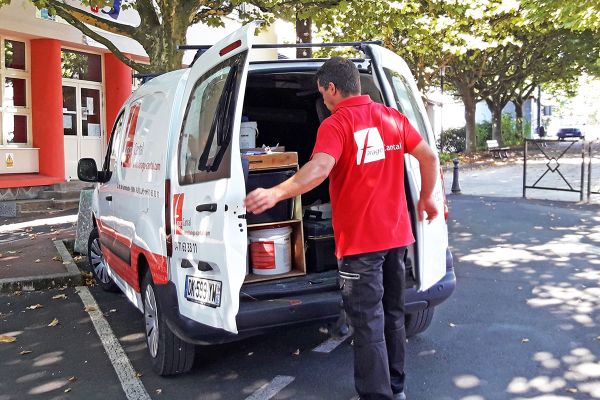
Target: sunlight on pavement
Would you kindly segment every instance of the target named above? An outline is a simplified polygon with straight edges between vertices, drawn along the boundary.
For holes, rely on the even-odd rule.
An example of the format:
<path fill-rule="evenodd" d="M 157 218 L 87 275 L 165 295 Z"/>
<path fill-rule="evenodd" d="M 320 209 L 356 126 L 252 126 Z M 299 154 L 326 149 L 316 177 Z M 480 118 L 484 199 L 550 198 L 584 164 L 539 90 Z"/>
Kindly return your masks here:
<path fill-rule="evenodd" d="M 73 223 L 77 222 L 77 215 L 77 214 L 50 218 L 42 218 L 31 221 L 24 222 L 5 225 L 0 226 L 0 233 L 10 232 L 27 228 L 31 227 L 49 225 L 56 225 L 69 223 Z"/>

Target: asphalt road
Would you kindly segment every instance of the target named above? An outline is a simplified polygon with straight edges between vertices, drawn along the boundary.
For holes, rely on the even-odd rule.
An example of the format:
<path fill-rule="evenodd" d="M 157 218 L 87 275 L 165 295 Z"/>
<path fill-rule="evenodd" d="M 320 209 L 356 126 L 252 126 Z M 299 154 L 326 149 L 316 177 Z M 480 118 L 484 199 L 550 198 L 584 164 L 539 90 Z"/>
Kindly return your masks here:
<path fill-rule="evenodd" d="M 596 205 L 577 205 L 572 203 L 460 195 L 450 197 L 450 244 L 455 257 L 458 286 L 454 296 L 438 308 L 431 327 L 422 335 L 408 341 L 407 394 L 410 400 L 471 400 L 532 399 L 543 400 L 600 399 L 600 227 L 600 208 Z M 226 345 L 198 348 L 195 366 L 189 374 L 166 379 L 154 375 L 150 368 L 143 332 L 141 314 L 120 295 L 103 292 L 94 286 L 91 291 L 149 395 L 153 399 L 233 400 L 240 399 L 312 399 L 350 400 L 353 396 L 351 343 L 349 339 L 329 353 L 317 353 L 312 350 L 329 338 L 317 325 L 284 330 Z M 0 345 L 0 400 L 31 398 L 50 399 L 126 399 L 121 384 L 74 289 L 0 297 L 0 335 L 17 334 L 17 342 Z M 25 307 L 39 303 L 45 308 L 30 311 Z M 56 327 L 47 326 L 54 317 L 61 321 Z M 65 293 L 68 299 L 51 299 L 56 295 Z M 264 387 L 278 388 L 265 396 Z"/>

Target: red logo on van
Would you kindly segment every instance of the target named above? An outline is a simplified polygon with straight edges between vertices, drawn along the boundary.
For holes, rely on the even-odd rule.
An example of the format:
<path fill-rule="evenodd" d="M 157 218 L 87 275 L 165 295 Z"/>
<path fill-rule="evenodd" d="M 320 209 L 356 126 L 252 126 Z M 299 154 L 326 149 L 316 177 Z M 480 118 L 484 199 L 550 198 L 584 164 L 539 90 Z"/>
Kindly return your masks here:
<path fill-rule="evenodd" d="M 184 234 L 183 227 L 183 217 L 182 213 L 183 211 L 184 193 L 180 193 L 178 194 L 174 194 L 173 199 L 173 209 L 175 225 L 175 234 L 180 235 Z"/>
<path fill-rule="evenodd" d="M 131 159 L 133 154 L 134 142 L 138 117 L 140 108 L 140 102 L 131 105 L 128 121 L 127 128 L 127 136 L 125 146 L 125 151 L 124 160 L 122 161 L 122 165 L 125 169 L 131 167 Z"/>

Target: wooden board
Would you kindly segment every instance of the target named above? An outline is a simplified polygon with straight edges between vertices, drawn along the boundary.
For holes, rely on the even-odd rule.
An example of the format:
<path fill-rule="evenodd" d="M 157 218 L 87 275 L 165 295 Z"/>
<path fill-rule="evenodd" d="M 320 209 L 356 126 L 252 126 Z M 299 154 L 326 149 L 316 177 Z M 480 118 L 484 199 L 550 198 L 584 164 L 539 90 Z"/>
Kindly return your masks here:
<path fill-rule="evenodd" d="M 298 167 L 298 157 L 296 152 L 278 152 L 276 153 L 254 155 L 241 155 L 249 161 L 249 171 L 293 167 Z"/>

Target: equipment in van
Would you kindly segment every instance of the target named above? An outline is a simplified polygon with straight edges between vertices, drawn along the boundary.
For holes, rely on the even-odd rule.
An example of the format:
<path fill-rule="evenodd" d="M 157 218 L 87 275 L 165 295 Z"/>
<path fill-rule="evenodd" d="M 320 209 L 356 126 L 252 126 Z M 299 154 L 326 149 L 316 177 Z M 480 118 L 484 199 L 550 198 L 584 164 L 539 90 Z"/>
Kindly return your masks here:
<path fill-rule="evenodd" d="M 249 232 L 251 269 L 253 273 L 259 275 L 274 275 L 286 273 L 291 270 L 291 249 L 290 236 L 292 232 L 292 228 L 288 226 L 287 227 L 253 230 Z"/>
<path fill-rule="evenodd" d="M 256 147 L 256 139 L 258 136 L 258 129 L 256 121 L 242 121 L 240 129 L 240 149 L 250 149 Z"/>
<path fill-rule="evenodd" d="M 330 205 L 321 205 L 321 210 L 318 209 L 319 206 L 313 206 L 304 212 L 303 225 L 304 231 L 307 272 L 321 272 L 329 270 L 337 269 L 337 259 L 335 256 L 335 243 L 331 215 L 331 209 Z"/>
<path fill-rule="evenodd" d="M 96 183 L 92 201 L 92 233 L 88 241 L 89 268 L 104 290 L 121 290 L 142 313 L 152 369 L 161 376 L 190 371 L 196 354 L 194 346 L 223 343 L 266 332 L 275 327 L 288 327 L 309 323 L 334 321 L 339 318 L 341 297 L 329 239 L 331 228 L 324 209 L 320 209 L 320 220 L 310 216 L 303 221 L 301 196 L 282 202 L 268 213 L 257 215 L 248 214 L 243 199 L 252 188 L 273 186 L 290 177 L 310 156 L 318 128 L 314 75 L 325 60 L 319 59 L 250 61 L 252 48 L 353 46 L 363 53 L 354 60 L 360 72 L 362 88 L 375 100 L 404 111 L 429 143 L 436 143 L 413 76 L 402 58 L 372 42 L 286 45 L 253 45 L 256 23 L 250 23 L 208 48 L 188 69 L 168 72 L 149 80 L 130 95 L 117 115 L 100 171 L 94 159 L 84 158 L 78 164 L 78 179 Z M 417 241 L 407 249 L 406 328 L 409 337 L 429 328 L 435 307 L 451 295 L 456 285 L 452 257 L 449 247 L 446 220 L 441 216 L 428 223 L 417 220 L 415 212 L 419 194 L 418 167 L 408 154 L 405 162 L 406 196 Z M 253 154 L 241 151 L 240 140 L 242 114 L 255 122 L 265 143 L 280 143 L 286 150 Z M 200 162 L 187 157 L 189 135 L 197 136 L 201 153 Z M 443 185 L 437 180 L 434 198 L 440 210 L 444 207 Z M 247 266 L 268 254 L 272 268 L 256 265 L 251 272 Z M 300 121 L 285 118 L 290 108 L 308 116 Z M 257 246 L 257 255 L 248 257 L 249 243 Z M 326 190 L 317 200 L 330 201 Z M 308 270 L 305 255 L 311 259 Z"/>

